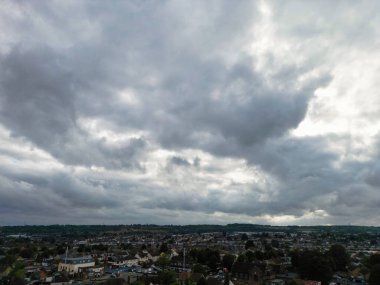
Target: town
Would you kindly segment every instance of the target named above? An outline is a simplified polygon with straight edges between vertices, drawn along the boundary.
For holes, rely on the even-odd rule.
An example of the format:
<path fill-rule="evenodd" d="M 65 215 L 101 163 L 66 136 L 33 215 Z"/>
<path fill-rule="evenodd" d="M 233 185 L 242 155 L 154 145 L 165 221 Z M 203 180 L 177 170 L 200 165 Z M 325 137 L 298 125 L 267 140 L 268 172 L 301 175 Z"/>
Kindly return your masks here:
<path fill-rule="evenodd" d="M 176 284 L 199 285 L 339 285 L 379 284 L 380 266 L 380 228 L 343 227 L 276 227 L 233 224 L 225 226 L 156 226 L 152 225 L 112 226 L 46 226 L 0 227 L 0 285 L 35 285 L 96 284 L 119 285 L 125 284 L 142 285 L 172 285 Z"/>

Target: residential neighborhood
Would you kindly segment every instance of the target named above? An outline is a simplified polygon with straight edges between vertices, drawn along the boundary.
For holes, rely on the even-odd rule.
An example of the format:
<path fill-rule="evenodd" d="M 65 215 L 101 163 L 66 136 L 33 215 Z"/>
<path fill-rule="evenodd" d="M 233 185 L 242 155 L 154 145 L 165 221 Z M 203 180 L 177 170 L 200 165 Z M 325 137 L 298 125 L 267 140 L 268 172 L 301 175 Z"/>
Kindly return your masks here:
<path fill-rule="evenodd" d="M 380 263 L 380 234 L 375 232 L 369 233 L 328 233 L 321 231 L 298 230 L 294 231 L 261 231 L 249 232 L 229 231 L 172 233 L 148 227 L 144 232 L 132 227 L 127 230 L 106 230 L 97 233 L 85 232 L 73 234 L 36 234 L 24 233 L 7 235 L 3 230 L 0 234 L 0 284 L 56 285 L 73 284 L 124 284 L 167 285 L 178 284 L 211 285 L 356 285 L 376 284 L 369 283 Z"/>

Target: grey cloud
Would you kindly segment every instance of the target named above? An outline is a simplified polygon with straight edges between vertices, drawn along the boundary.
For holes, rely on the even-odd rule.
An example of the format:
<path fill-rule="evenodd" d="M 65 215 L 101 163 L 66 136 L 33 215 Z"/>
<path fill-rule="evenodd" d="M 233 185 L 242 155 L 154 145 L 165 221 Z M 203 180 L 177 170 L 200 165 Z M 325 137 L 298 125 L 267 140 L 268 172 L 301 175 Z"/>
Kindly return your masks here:
<path fill-rule="evenodd" d="M 1 22 L 15 35 L 4 39 L 0 59 L 0 122 L 13 136 L 49 153 L 65 167 L 83 166 L 87 175 L 55 171 L 46 175 L 35 175 L 32 171 L 0 170 L 4 181 L 0 194 L 7 212 L 46 213 L 69 209 L 88 221 L 93 221 L 91 215 L 110 222 L 123 219 L 119 212 L 127 212 L 126 216 L 135 221 L 145 217 L 167 222 L 169 210 L 181 217 L 180 211 L 210 214 L 220 212 L 258 217 L 264 215 L 293 215 L 299 217 L 306 213 L 322 209 L 332 216 L 327 221 L 342 221 L 344 216 L 355 220 L 348 210 L 352 206 L 359 213 L 365 214 L 368 205 L 372 208 L 378 205 L 378 156 L 367 163 L 343 163 L 339 169 L 334 165 L 340 158 L 328 148 L 335 139 L 339 144 L 342 137 L 334 136 L 296 138 L 289 133 L 303 121 L 317 89 L 327 87 L 333 78 L 326 62 L 333 62 L 333 47 L 319 48 L 320 41 L 325 38 L 340 46 L 355 38 L 364 46 L 378 33 L 376 16 L 368 22 L 357 12 L 347 23 L 345 15 L 350 15 L 357 9 L 371 16 L 377 4 L 347 4 L 339 2 L 340 13 L 335 13 L 328 2 L 306 3 L 291 1 L 284 3 L 267 2 L 272 6 L 274 30 L 282 37 L 298 41 L 293 47 L 306 58 L 301 64 L 288 59 L 288 54 L 276 55 L 276 43 L 262 55 L 249 53 L 249 46 L 259 40 L 252 30 L 263 25 L 258 2 L 207 1 L 121 2 L 111 5 L 99 1 L 67 2 L 50 1 L 34 3 L 21 2 L 14 4 L 20 16 L 15 18 L 3 11 Z M 247 167 L 257 167 L 269 177 L 266 185 L 236 183 L 218 188 L 207 175 L 218 173 L 218 167 L 191 155 L 181 156 L 184 150 L 204 152 L 213 157 L 245 160 Z M 81 119 L 104 121 L 107 130 L 117 134 L 138 133 L 131 138 L 113 141 L 106 137 L 99 138 L 79 124 Z M 168 177 L 150 177 L 151 151 L 163 149 L 178 152 L 156 167 Z M 204 174 L 209 181 L 196 181 L 185 189 L 176 189 L 184 180 L 181 171 L 189 175 Z M 113 171 L 127 173 L 137 170 L 148 175 L 140 180 L 135 178 L 113 178 Z M 136 104 L 121 102 L 118 94 L 129 89 L 134 95 Z M 90 166 L 102 167 L 108 173 L 98 180 Z M 268 72 L 255 68 L 263 56 L 268 65 Z M 11 158 L 14 151 L 4 150 L 0 153 Z M 311 17 L 297 18 L 302 10 Z M 18 154 L 21 165 L 28 159 Z M 167 216 L 158 218 L 156 212 Z M 132 194 L 134 202 L 127 201 Z M 44 211 L 36 208 L 40 203 Z M 309 74 L 316 74 L 304 81 Z"/>
<path fill-rule="evenodd" d="M 65 163 L 90 166 L 95 165 L 100 166 L 104 165 L 113 168 L 133 167 L 142 168 L 137 159 L 138 154 L 146 145 L 144 138 L 135 138 L 112 146 L 104 140 L 90 138 L 86 132 L 79 127 L 77 122 L 78 112 L 75 102 L 83 87 L 80 77 L 73 71 L 65 65 L 65 56 L 58 54 L 46 46 L 38 50 L 29 50 L 23 51 L 19 49 L 12 50 L 10 54 L 4 56 L 1 62 L 1 99 L 2 105 L 0 113 L 1 120 L 11 131 L 13 136 L 20 136 L 29 140 L 39 147 L 47 151 Z"/>
<path fill-rule="evenodd" d="M 380 183 L 379 174 L 380 174 L 377 170 L 377 172 L 373 173 L 367 177 L 366 182 L 370 185 L 376 188 L 380 188 Z"/>
<path fill-rule="evenodd" d="M 56 221 L 79 224 L 85 222 L 98 223 L 106 220 L 111 219 L 110 214 L 115 215 L 119 212 L 123 212 L 126 206 L 131 212 L 136 209 L 130 198 L 130 194 L 134 193 L 134 185 L 130 183 L 120 183 L 116 180 L 110 177 L 104 180 L 104 177 L 97 177 L 89 172 L 81 174 L 76 174 L 68 170 L 31 170 L 18 171 L 15 169 L 10 168 L 8 169 L 1 169 L 0 208 L 1 216 L 0 223 L 5 224 L 10 222 L 21 224 L 25 222 L 39 224 L 53 223 Z"/>
<path fill-rule="evenodd" d="M 201 164 L 201 159 L 199 157 L 195 157 L 193 161 L 193 165 L 196 167 L 199 167 Z"/>
<path fill-rule="evenodd" d="M 180 156 L 171 156 L 168 162 L 170 165 L 168 166 L 173 165 L 187 167 L 191 166 L 198 167 L 199 167 L 201 163 L 201 159 L 199 157 L 195 157 L 192 161 Z"/>
<path fill-rule="evenodd" d="M 1 189 L 2 195 L 6 195 L 15 196 L 14 201 L 25 201 L 18 195 L 25 195 L 36 198 L 37 201 L 44 197 L 49 199 L 42 204 L 53 202 L 48 208 L 52 208 L 58 204 L 62 207 L 66 206 L 69 208 L 75 207 L 90 208 L 117 206 L 120 202 L 116 199 L 112 199 L 112 193 L 107 193 L 101 185 L 92 185 L 83 178 L 72 178 L 69 174 L 64 172 L 48 173 L 32 173 L 28 172 L 20 173 L 8 172 L 7 176 L 3 177 L 8 182 L 4 184 L 14 184 L 14 189 Z M 9 204 L 10 199 L 8 198 L 1 200 Z M 3 173 L 7 173 L 7 171 L 3 171 Z"/>
<path fill-rule="evenodd" d="M 379 3 L 375 1 L 362 2 L 358 1 L 337 1 L 333 8 L 330 1 L 320 1 L 311 3 L 307 3 L 300 1 L 294 1 L 293 0 L 280 3 L 272 3 L 273 11 L 277 21 L 281 23 L 278 27 L 280 32 L 293 37 L 307 39 L 329 38 L 331 44 L 346 44 L 358 46 L 362 48 L 367 48 L 368 41 L 372 41 L 372 39 L 378 35 L 379 31 L 376 26 L 380 20 L 376 12 L 379 8 Z M 301 10 L 304 11 L 302 15 L 297 12 Z"/>
<path fill-rule="evenodd" d="M 172 156 L 174 157 L 171 157 L 170 162 L 175 165 L 182 166 L 191 166 L 191 163 L 187 160 L 184 158 L 176 156 Z"/>
<path fill-rule="evenodd" d="M 75 108 L 73 102 L 73 81 L 72 76 L 69 71 L 65 71 L 59 64 L 59 56 L 55 55 L 50 49 L 45 48 L 38 51 L 33 50 L 24 52 L 17 49 L 12 50 L 10 54 L 2 58 L 1 63 L 1 100 L 2 104 L 1 113 L 2 122 L 8 125 L 14 133 L 22 133 L 36 143 L 45 146 L 69 135 L 70 130 L 75 126 Z"/>
<path fill-rule="evenodd" d="M 304 116 L 312 90 L 308 90 L 303 94 L 296 94 L 283 90 L 272 90 L 263 84 L 263 79 L 248 66 L 252 59 L 244 57 L 230 68 L 226 68 L 223 57 L 211 54 L 218 48 L 211 42 L 210 59 L 204 59 L 204 54 L 194 53 L 193 46 L 183 44 L 194 39 L 185 37 L 182 42 L 173 41 L 171 34 L 177 30 L 171 25 L 179 19 L 167 17 L 168 24 L 160 28 L 146 27 L 154 31 L 165 32 L 157 45 L 138 46 L 139 42 L 129 42 L 128 37 L 136 37 L 135 31 L 127 26 L 144 25 L 139 17 L 127 20 L 126 26 L 118 26 L 119 22 L 112 15 L 122 16 L 114 9 L 102 11 L 98 5 L 88 8 L 95 14 L 102 15 L 103 28 L 118 27 L 113 30 L 101 30 L 100 36 L 109 37 L 114 41 L 125 32 L 125 36 L 109 47 L 96 42 L 96 47 L 80 42 L 75 48 L 57 50 L 44 46 L 34 46 L 29 50 L 14 49 L 3 57 L 2 68 L 4 74 L 2 86 L 3 104 L 2 120 L 15 134 L 25 137 L 66 163 L 89 165 L 99 165 L 103 159 L 108 167 L 113 164 L 124 166 L 139 165 L 138 160 L 131 163 L 116 162 L 118 155 L 113 156 L 112 162 L 107 163 L 107 157 L 113 151 L 105 151 L 106 146 L 100 142 L 93 142 L 77 125 L 78 116 L 94 116 L 101 115 L 121 122 L 120 128 L 146 128 L 166 147 L 190 147 L 195 144 L 199 148 L 197 132 L 216 133 L 235 139 L 241 144 L 251 144 L 272 136 L 277 136 L 298 125 Z M 151 92 L 143 75 L 158 78 L 158 84 L 155 88 L 155 96 L 139 96 L 143 106 L 138 111 L 116 106 L 110 102 L 114 97 L 111 91 L 123 88 L 122 77 L 125 87 L 137 88 L 137 92 Z M 215 17 L 220 26 L 212 22 L 205 22 L 205 30 L 198 34 L 209 41 L 207 32 L 216 36 L 215 40 L 222 41 L 232 33 L 231 15 L 224 19 L 225 10 L 215 10 Z M 120 8 L 150 16 L 154 22 L 159 20 L 141 5 L 129 4 Z M 157 35 L 151 32 L 144 36 L 148 43 L 157 41 Z M 233 6 L 231 10 L 245 15 L 245 7 Z M 163 63 L 157 53 L 172 57 L 171 61 Z M 173 7 L 169 4 L 158 10 L 165 15 Z M 222 98 L 215 100 L 210 98 L 211 92 L 219 92 Z M 223 31 L 225 38 L 213 33 L 224 26 L 228 27 Z M 149 63 L 150 71 L 143 71 L 143 62 Z M 176 47 L 181 53 L 172 53 L 171 49 Z M 127 68 L 123 70 L 120 61 L 125 62 Z M 243 33 L 235 39 L 245 40 Z M 162 66 L 167 69 L 162 73 Z M 131 58 L 128 53 L 135 54 Z"/>
<path fill-rule="evenodd" d="M 268 215 L 272 216 L 283 215 L 291 215 L 297 217 L 301 217 L 305 214 L 322 210 L 331 216 L 324 219 L 338 223 L 347 223 L 357 220 L 352 217 L 353 209 L 359 217 L 378 211 L 379 197 L 378 189 L 373 188 L 366 184 L 363 178 L 370 169 L 370 165 L 358 162 L 345 164 L 339 169 L 332 164 L 336 161 L 336 154 L 325 150 L 328 138 L 336 141 L 337 137 L 325 138 L 320 137 L 311 139 L 284 139 L 268 141 L 264 146 L 254 146 L 241 155 L 247 157 L 262 168 L 275 176 L 279 184 L 273 188 L 262 189 L 257 185 L 250 185 L 249 188 L 230 185 L 220 189 L 208 189 L 207 195 L 201 197 L 196 193 L 178 193 L 167 196 L 163 196 L 148 202 L 146 206 L 174 210 L 183 209 L 189 211 L 209 213 L 221 212 L 233 214 L 241 214 L 252 216 Z M 263 193 L 266 198 L 262 201 Z M 376 222 L 372 219 L 371 224 Z"/>

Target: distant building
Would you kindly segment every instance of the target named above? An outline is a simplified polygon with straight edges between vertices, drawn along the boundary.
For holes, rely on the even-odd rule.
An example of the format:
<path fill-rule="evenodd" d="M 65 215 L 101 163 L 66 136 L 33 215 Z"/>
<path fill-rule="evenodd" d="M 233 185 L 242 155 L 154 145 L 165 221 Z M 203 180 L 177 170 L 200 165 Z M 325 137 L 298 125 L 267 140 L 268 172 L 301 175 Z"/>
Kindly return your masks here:
<path fill-rule="evenodd" d="M 305 281 L 304 285 L 321 285 L 321 282 L 319 281 L 313 281 L 307 280 L 309 281 Z"/>
<path fill-rule="evenodd" d="M 93 258 L 90 256 L 85 257 L 69 258 L 68 258 L 59 263 L 58 267 L 58 271 L 65 271 L 69 273 L 78 273 L 79 269 L 80 268 L 84 268 L 91 267 L 95 266 L 95 262 Z"/>
<path fill-rule="evenodd" d="M 270 280 L 265 283 L 268 285 L 284 285 L 286 284 L 284 280 L 278 279 L 273 279 L 275 280 Z"/>
<path fill-rule="evenodd" d="M 232 267 L 232 276 L 234 284 L 241 285 L 256 285 L 261 284 L 264 276 L 264 270 L 257 265 L 253 264 L 254 263 L 239 262 L 235 262 Z"/>

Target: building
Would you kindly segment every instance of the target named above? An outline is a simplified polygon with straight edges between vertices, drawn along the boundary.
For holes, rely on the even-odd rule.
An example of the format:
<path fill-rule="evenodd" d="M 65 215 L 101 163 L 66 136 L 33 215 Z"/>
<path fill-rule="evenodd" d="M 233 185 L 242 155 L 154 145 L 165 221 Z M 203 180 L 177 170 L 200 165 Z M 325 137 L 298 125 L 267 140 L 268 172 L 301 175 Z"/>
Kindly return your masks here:
<path fill-rule="evenodd" d="M 242 262 L 235 262 L 232 267 L 232 276 L 234 284 L 241 285 L 257 285 L 262 283 L 264 275 L 265 270 L 262 268 L 257 264 Z"/>
<path fill-rule="evenodd" d="M 60 262 L 58 266 L 58 271 L 65 271 L 69 273 L 78 273 L 79 269 L 80 268 L 84 268 L 91 267 L 95 266 L 95 262 L 93 258 L 90 256 L 86 256 L 88 257 L 67 258 Z"/>
<path fill-rule="evenodd" d="M 268 285 L 284 285 L 286 284 L 284 280 L 280 279 L 276 279 L 272 280 L 269 280 L 265 283 Z"/>
<path fill-rule="evenodd" d="M 305 281 L 305 285 L 321 285 L 321 282 L 319 281 L 315 281 L 307 280 L 309 281 Z"/>

